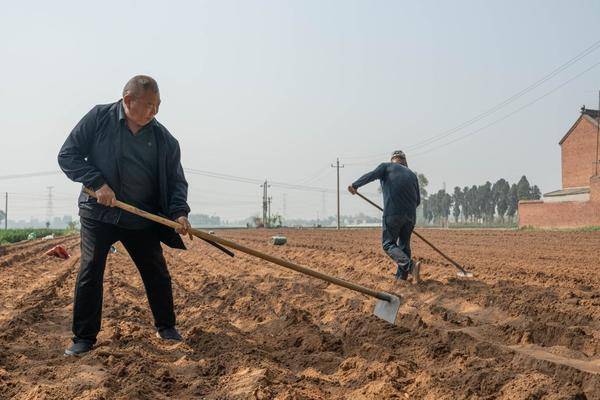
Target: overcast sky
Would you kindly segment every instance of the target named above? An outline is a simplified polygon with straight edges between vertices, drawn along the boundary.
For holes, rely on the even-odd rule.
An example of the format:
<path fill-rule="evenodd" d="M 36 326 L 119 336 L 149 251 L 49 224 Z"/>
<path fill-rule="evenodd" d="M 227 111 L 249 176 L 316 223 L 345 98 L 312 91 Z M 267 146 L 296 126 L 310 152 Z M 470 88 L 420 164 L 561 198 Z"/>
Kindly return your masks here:
<path fill-rule="evenodd" d="M 329 194 L 271 186 L 274 212 L 283 212 L 285 198 L 285 216 L 311 218 L 335 213 L 335 170 L 329 166 L 340 156 L 342 190 L 357 177 L 389 158 L 391 150 L 405 149 L 411 167 L 429 177 L 431 190 L 492 182 L 502 177 L 514 182 L 524 173 L 545 192 L 560 188 L 560 139 L 578 117 L 581 104 L 597 109 L 600 74 L 600 49 L 595 49 L 521 97 L 472 124 L 437 141 L 422 142 L 473 119 L 536 82 L 600 40 L 600 1 L 189 1 L 17 2 L 0 0 L 0 176 L 58 170 L 56 156 L 69 131 L 93 105 L 118 101 L 124 83 L 133 75 L 143 73 L 158 79 L 163 104 L 157 117 L 181 143 L 183 167 L 248 178 L 330 188 Z M 262 189 L 255 183 L 217 179 L 188 173 L 192 211 L 237 220 L 260 212 Z M 11 220 L 46 215 L 47 186 L 54 186 L 54 215 L 75 214 L 78 185 L 59 174 L 34 178 L 0 179 L 0 192 L 9 192 Z M 378 214 L 356 197 L 342 195 L 342 214 Z M 376 183 L 363 190 L 375 194 Z"/>

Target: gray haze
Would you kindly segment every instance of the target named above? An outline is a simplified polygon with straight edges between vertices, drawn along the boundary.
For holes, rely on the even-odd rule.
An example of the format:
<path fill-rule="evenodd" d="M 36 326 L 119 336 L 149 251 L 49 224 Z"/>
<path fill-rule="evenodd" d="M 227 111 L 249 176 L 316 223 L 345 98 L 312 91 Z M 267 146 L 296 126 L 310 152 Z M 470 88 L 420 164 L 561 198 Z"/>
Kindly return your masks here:
<path fill-rule="evenodd" d="M 558 142 L 578 116 L 581 104 L 597 109 L 600 67 L 594 68 L 530 106 L 500 122 L 452 144 L 441 146 L 503 117 L 538 98 L 600 61 L 600 50 L 596 50 L 504 108 L 442 140 L 414 150 L 414 145 L 463 123 L 523 90 L 600 39 L 600 2 L 594 1 L 437 1 L 223 1 L 181 2 L 123 1 L 83 2 L 1 2 L 0 7 L 0 136 L 0 176 L 58 169 L 55 156 L 70 130 L 85 113 L 96 104 L 118 101 L 124 83 L 136 73 L 150 74 L 159 81 L 163 103 L 157 117 L 181 142 L 183 167 L 244 177 L 335 189 L 335 170 L 328 166 L 338 157 L 346 166 L 341 171 L 342 190 L 364 172 L 387 160 L 391 150 L 406 149 L 410 166 L 430 178 L 430 191 L 493 181 L 503 177 L 514 183 L 523 173 L 544 192 L 560 188 L 560 155 Z M 192 211 L 234 220 L 259 213 L 262 190 L 258 184 L 230 181 L 188 174 Z M 59 175 L 0 180 L 0 192 L 11 192 L 10 219 L 46 216 L 47 186 L 54 186 L 54 215 L 74 214 L 78 185 Z M 335 194 L 272 187 L 273 211 L 282 213 L 285 193 L 286 217 L 314 218 L 335 213 Z M 378 214 L 357 198 L 342 196 L 342 214 Z M 376 183 L 363 190 L 376 196 Z"/>

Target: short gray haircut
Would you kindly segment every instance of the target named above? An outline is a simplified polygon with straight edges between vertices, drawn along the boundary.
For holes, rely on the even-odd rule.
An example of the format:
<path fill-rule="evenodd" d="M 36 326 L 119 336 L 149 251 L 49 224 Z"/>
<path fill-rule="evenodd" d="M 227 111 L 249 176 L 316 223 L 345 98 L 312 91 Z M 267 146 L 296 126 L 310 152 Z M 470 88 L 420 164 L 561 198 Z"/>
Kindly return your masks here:
<path fill-rule="evenodd" d="M 152 77 L 144 75 L 136 75 L 128 81 L 123 89 L 123 98 L 126 94 L 130 94 L 136 97 L 140 96 L 147 91 L 150 90 L 154 93 L 158 93 L 159 91 L 158 84 Z"/>

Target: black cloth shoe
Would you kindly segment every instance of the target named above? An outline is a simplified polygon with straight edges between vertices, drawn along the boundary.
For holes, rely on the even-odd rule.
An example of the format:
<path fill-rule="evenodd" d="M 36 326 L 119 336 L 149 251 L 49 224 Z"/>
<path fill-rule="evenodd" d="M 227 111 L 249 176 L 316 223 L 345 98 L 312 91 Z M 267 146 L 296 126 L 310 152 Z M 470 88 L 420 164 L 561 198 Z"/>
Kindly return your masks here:
<path fill-rule="evenodd" d="M 395 279 L 398 280 L 402 280 L 406 281 L 408 278 L 408 271 L 406 271 L 402 268 L 399 265 L 397 268 L 397 271 L 395 275 Z"/>
<path fill-rule="evenodd" d="M 172 327 L 170 328 L 162 328 L 157 331 L 157 337 L 162 339 L 165 340 L 182 341 L 183 339 L 179 332 L 178 332 L 176 328 Z"/>
<path fill-rule="evenodd" d="M 92 350 L 93 346 L 93 343 L 89 341 L 85 341 L 81 340 L 83 341 L 78 341 L 73 343 L 69 348 L 64 351 L 64 355 L 71 356 L 78 356 L 88 352 Z"/>

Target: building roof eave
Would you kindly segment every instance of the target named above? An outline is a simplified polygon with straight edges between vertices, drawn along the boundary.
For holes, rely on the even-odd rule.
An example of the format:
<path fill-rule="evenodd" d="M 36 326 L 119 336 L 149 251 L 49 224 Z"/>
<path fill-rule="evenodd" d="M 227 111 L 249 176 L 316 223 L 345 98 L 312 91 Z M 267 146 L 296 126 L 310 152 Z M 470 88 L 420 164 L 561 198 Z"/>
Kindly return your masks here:
<path fill-rule="evenodd" d="M 590 187 L 577 187 L 575 188 L 570 188 L 559 190 L 554 191 L 546 193 L 542 196 L 547 197 L 554 197 L 565 196 L 590 193 Z"/>
<path fill-rule="evenodd" d="M 589 115 L 585 114 L 581 114 L 580 116 L 571 127 L 568 131 L 559 142 L 559 145 L 562 145 L 564 141 L 565 141 L 575 128 L 577 126 L 581 119 L 585 118 L 588 121 L 597 126 L 598 124 L 598 120 L 589 116 Z"/>
<path fill-rule="evenodd" d="M 568 137 L 578 124 L 583 117 L 583 114 L 579 116 L 579 117 L 567 132 L 559 142 L 559 145 L 562 145 L 563 143 Z"/>

